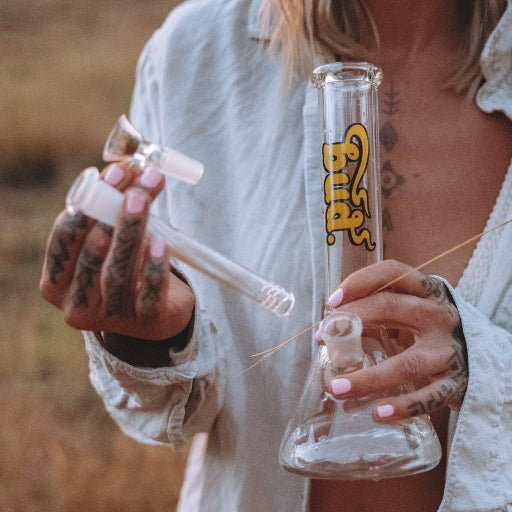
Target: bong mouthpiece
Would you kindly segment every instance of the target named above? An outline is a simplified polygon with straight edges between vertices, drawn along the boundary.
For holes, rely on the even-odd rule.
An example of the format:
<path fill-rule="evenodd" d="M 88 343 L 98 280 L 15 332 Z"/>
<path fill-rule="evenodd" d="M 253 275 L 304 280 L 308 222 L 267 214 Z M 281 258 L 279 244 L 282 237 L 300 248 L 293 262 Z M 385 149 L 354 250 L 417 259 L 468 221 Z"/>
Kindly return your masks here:
<path fill-rule="evenodd" d="M 108 137 L 103 150 L 103 159 L 107 162 L 112 162 L 130 159 L 135 161 L 143 170 L 149 163 L 155 165 L 161 173 L 191 184 L 196 184 L 202 177 L 204 170 L 203 164 L 169 147 L 155 144 L 145 140 L 123 113 L 118 120 Z"/>

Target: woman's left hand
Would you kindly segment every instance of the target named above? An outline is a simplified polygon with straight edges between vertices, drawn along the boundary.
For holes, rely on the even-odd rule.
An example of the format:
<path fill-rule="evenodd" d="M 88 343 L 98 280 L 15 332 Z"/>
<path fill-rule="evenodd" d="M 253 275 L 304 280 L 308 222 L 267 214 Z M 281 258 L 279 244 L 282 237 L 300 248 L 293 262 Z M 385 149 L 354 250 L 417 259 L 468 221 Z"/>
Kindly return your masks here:
<path fill-rule="evenodd" d="M 362 321 L 382 324 L 389 330 L 408 330 L 412 335 L 415 341 L 402 352 L 389 358 L 378 365 L 337 377 L 331 383 L 331 391 L 337 398 L 348 399 L 361 397 L 399 385 L 414 383 L 417 389 L 404 395 L 391 397 L 379 401 L 375 408 L 374 415 L 376 420 L 387 422 L 431 412 L 446 406 L 458 409 L 462 404 L 468 381 L 468 368 L 466 347 L 459 314 L 448 290 L 442 280 L 414 271 L 382 290 L 378 290 L 395 279 L 411 271 L 411 267 L 393 260 L 387 260 L 350 274 L 331 297 L 332 306 L 341 311 L 346 310 L 359 315 Z"/>

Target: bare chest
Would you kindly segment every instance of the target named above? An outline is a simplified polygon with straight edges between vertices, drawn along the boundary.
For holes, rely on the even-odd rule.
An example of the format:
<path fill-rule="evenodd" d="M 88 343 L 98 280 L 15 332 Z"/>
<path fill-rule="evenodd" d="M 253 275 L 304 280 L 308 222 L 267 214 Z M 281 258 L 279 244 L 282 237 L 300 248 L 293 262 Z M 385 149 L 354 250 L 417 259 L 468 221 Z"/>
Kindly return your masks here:
<path fill-rule="evenodd" d="M 512 156 L 512 124 L 499 115 L 484 114 L 472 103 L 447 93 L 433 95 L 426 90 L 405 94 L 392 82 L 383 86 L 380 95 L 380 115 L 381 177 L 384 250 L 385 257 L 397 259 L 413 266 L 417 266 L 482 231 L 494 205 Z M 455 286 L 475 248 L 473 243 L 439 260 L 424 271 L 445 276 Z"/>

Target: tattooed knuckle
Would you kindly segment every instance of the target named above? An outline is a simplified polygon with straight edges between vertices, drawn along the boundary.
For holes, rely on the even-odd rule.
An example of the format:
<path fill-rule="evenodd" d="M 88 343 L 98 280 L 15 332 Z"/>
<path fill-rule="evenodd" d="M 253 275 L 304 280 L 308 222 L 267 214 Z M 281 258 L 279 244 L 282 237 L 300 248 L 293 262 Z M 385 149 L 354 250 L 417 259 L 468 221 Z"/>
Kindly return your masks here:
<path fill-rule="evenodd" d="M 158 326 L 160 316 L 158 311 L 145 309 L 138 312 L 138 317 L 142 326 L 147 327 L 153 327 Z"/>
<path fill-rule="evenodd" d="M 64 216 L 59 216 L 55 222 L 53 226 L 52 235 L 51 233 L 52 240 L 54 240 L 62 238 L 66 239 L 73 238 L 75 233 L 75 229 L 73 228 L 71 223 L 65 221 L 66 217 Z"/>
<path fill-rule="evenodd" d="M 81 214 L 71 215 L 66 212 L 62 212 L 57 218 L 54 224 L 52 234 L 54 238 L 64 238 L 69 240 L 72 242 L 74 241 L 78 232 L 86 229 L 88 225 L 88 221 L 87 217 Z"/>
<path fill-rule="evenodd" d="M 111 269 L 106 275 L 104 283 L 102 287 L 103 291 L 105 313 L 107 317 L 117 317 L 123 319 L 130 317 L 133 313 L 133 309 L 130 305 L 133 299 L 132 290 L 132 284 L 129 276 L 124 276 L 120 273 Z"/>
<path fill-rule="evenodd" d="M 130 275 L 123 273 L 122 269 L 116 267 L 112 265 L 107 269 L 104 282 L 105 284 L 105 294 L 107 301 L 112 301 L 117 302 L 126 300 L 129 293 L 131 280 Z"/>
<path fill-rule="evenodd" d="M 78 261 L 78 265 L 84 268 L 84 269 L 88 269 L 91 273 L 97 273 L 100 269 L 103 262 L 103 258 L 96 255 L 94 251 L 87 250 L 83 250 L 80 255 Z"/>
<path fill-rule="evenodd" d="M 99 236 L 98 237 L 96 233 L 94 236 L 89 236 L 87 240 L 87 247 L 89 252 L 98 256 L 104 258 L 108 251 L 110 246 L 111 238 L 104 236 Z"/>
<path fill-rule="evenodd" d="M 144 325 L 155 323 L 161 314 L 161 306 L 160 306 L 156 296 L 150 296 L 147 292 L 143 292 L 142 294 L 138 296 L 135 304 L 137 317 L 139 318 Z"/>
<path fill-rule="evenodd" d="M 446 287 L 442 281 L 438 279 L 431 276 L 426 275 L 422 277 L 421 284 L 427 295 L 431 298 L 438 304 L 445 304 L 449 300 Z"/>

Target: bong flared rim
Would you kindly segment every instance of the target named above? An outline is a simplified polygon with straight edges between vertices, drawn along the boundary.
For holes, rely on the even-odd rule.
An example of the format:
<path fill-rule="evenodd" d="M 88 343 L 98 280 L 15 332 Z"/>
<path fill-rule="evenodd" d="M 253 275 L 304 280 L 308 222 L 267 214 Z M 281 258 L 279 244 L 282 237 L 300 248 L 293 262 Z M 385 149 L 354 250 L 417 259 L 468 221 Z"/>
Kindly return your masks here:
<path fill-rule="evenodd" d="M 318 89 L 322 89 L 327 83 L 348 81 L 353 85 L 359 83 L 364 87 L 370 86 L 378 87 L 382 81 L 383 75 L 382 70 L 377 66 L 368 62 L 333 62 L 318 67 L 313 71 L 311 79 L 314 86 Z"/>
<path fill-rule="evenodd" d="M 325 343 L 341 343 L 352 342 L 355 338 L 360 340 L 363 328 L 362 322 L 359 316 L 351 312 L 339 311 L 334 310 L 330 313 L 320 322 L 319 329 L 319 333 Z"/>

